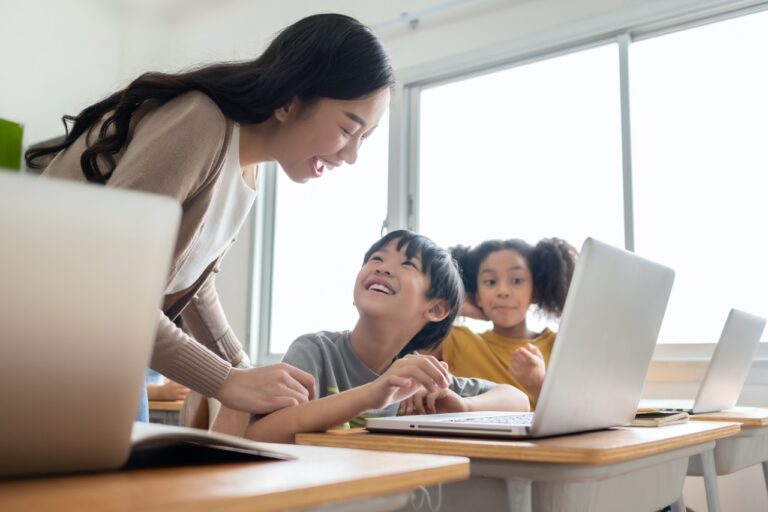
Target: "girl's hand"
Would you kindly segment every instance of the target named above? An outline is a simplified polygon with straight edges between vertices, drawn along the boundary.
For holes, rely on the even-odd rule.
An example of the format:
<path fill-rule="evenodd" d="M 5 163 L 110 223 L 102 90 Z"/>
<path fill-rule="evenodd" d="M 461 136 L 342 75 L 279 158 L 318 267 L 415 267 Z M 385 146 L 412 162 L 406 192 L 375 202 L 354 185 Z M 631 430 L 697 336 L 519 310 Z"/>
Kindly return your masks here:
<path fill-rule="evenodd" d="M 514 378 L 528 390 L 536 401 L 542 386 L 546 370 L 543 355 L 535 345 L 528 343 L 527 345 L 516 350 L 512 355 L 509 368 L 510 372 Z"/>
<path fill-rule="evenodd" d="M 403 358 L 396 360 L 380 377 L 370 384 L 371 388 L 371 401 L 370 408 L 383 408 L 390 404 L 404 400 L 420 390 L 434 392 L 444 390 L 450 385 L 450 376 L 445 365 L 432 356 L 422 355 L 408 355 Z"/>
<path fill-rule="evenodd" d="M 399 408 L 398 415 L 431 414 L 453 412 L 465 412 L 469 411 L 469 406 L 466 400 L 448 388 L 431 392 L 421 390 L 402 401 Z"/>
<path fill-rule="evenodd" d="M 471 298 L 465 296 L 462 301 L 458 315 L 479 320 L 489 320 L 485 314 L 474 302 Z"/>

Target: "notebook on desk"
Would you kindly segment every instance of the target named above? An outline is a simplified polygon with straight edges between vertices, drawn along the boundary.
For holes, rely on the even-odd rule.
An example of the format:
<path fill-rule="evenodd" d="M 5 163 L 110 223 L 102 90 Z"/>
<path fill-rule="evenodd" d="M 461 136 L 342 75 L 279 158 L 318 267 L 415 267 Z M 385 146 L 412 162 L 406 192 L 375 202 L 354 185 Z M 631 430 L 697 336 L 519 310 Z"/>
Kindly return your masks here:
<path fill-rule="evenodd" d="M 580 254 L 563 311 L 559 330 L 535 413 L 484 412 L 373 418 L 366 419 L 366 427 L 373 431 L 449 434 L 502 437 L 538 437 L 600 429 L 629 424 L 633 419 L 674 280 L 674 272 L 669 268 L 593 239 L 586 239 Z"/>
<path fill-rule="evenodd" d="M 735 406 L 747 377 L 762 334 L 766 324 L 766 319 L 733 308 L 729 313 L 712 357 L 695 399 L 644 399 L 639 402 L 638 409 L 655 409 L 665 411 L 680 411 L 694 414 L 721 411 Z"/>
<path fill-rule="evenodd" d="M 132 443 L 131 436 L 141 388 L 155 338 L 160 305 L 180 218 L 180 206 L 170 198 L 46 178 L 30 177 L 0 172 L 0 381 L 0 477 L 114 469 L 126 463 Z M 196 438 L 200 444 L 204 431 L 172 432 L 138 426 L 133 438 L 141 447 L 168 445 L 168 441 Z M 232 441 L 218 439 L 217 445 Z"/>

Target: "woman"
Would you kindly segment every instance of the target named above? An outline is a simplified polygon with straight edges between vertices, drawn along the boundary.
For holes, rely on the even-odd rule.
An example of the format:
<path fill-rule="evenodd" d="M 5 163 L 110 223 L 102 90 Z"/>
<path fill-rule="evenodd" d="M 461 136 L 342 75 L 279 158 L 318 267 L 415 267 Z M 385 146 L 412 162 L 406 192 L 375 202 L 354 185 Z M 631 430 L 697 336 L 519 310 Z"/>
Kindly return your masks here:
<path fill-rule="evenodd" d="M 307 401 L 314 393 L 314 381 L 309 375 L 284 363 L 249 369 L 248 360 L 224 316 L 213 281 L 219 263 L 253 204 L 258 164 L 275 160 L 292 181 L 305 182 L 343 163 L 354 164 L 361 143 L 374 130 L 387 106 L 394 78 L 387 54 L 371 31 L 352 18 L 332 13 L 306 17 L 282 31 L 259 58 L 246 62 L 214 64 L 180 74 L 147 73 L 134 80 L 128 87 L 83 110 L 77 117 L 65 116 L 73 124 L 63 143 L 26 152 L 27 165 L 39 167 L 39 158 L 56 154 L 43 174 L 168 195 L 180 202 L 183 213 L 161 312 L 151 367 L 171 379 L 235 409 L 261 414 Z M 172 321 L 180 314 L 189 334 L 179 329 Z"/>

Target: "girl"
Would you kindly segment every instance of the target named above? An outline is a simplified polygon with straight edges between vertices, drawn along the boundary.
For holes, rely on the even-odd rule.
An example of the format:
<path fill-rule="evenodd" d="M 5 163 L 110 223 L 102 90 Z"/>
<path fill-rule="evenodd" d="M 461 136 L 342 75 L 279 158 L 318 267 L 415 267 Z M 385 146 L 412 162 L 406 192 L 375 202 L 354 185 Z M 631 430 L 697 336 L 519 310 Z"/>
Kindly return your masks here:
<path fill-rule="evenodd" d="M 535 304 L 539 313 L 555 318 L 561 315 L 574 269 L 577 255 L 576 249 L 562 239 L 552 238 L 541 240 L 535 247 L 521 240 L 488 240 L 472 249 L 460 246 L 450 250 L 461 270 L 466 292 L 460 315 L 493 322 L 493 329 L 479 334 L 463 326 L 454 326 L 434 355 L 448 363 L 451 372 L 459 376 L 484 378 L 492 381 L 512 384 L 527 393 L 533 407 L 538 397 L 556 334 L 547 328 L 538 333 L 528 329 L 526 318 L 529 308 Z M 405 413 L 410 404 L 404 404 Z"/>
<path fill-rule="evenodd" d="M 25 156 L 30 167 L 39 167 L 48 158 L 55 155 L 43 174 L 168 195 L 181 202 L 183 213 L 161 311 L 158 311 L 158 330 L 151 367 L 171 379 L 237 409 L 260 414 L 306 401 L 315 392 L 312 376 L 284 363 L 252 369 L 225 317 L 214 286 L 214 273 L 254 202 L 257 165 L 274 160 L 294 182 L 304 182 L 344 163 L 354 164 L 361 142 L 373 132 L 388 104 L 394 77 L 387 55 L 373 32 L 350 17 L 330 13 L 306 17 L 282 31 L 261 56 L 252 61 L 214 64 L 179 74 L 147 73 L 105 99 L 84 109 L 77 117 L 63 117 L 73 124 L 62 143 L 28 151 Z M 171 322 L 180 314 L 189 330 L 188 335 Z"/>

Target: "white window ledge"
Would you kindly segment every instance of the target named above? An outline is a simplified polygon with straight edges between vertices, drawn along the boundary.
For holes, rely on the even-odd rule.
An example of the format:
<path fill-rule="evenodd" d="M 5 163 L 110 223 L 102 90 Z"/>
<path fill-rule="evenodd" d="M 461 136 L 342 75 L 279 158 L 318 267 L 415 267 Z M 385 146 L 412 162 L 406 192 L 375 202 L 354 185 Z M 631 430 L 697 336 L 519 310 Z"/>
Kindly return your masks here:
<path fill-rule="evenodd" d="M 647 379 L 650 382 L 687 383 L 700 382 L 703 378 L 715 347 L 712 342 L 705 344 L 661 344 L 657 345 Z M 746 385 L 768 385 L 768 344 L 762 342 L 759 347 L 749 375 Z"/>

